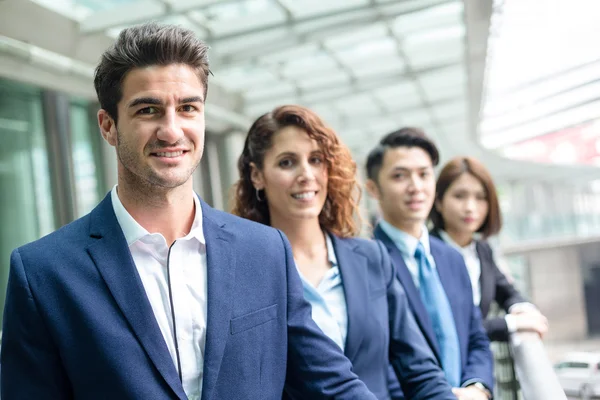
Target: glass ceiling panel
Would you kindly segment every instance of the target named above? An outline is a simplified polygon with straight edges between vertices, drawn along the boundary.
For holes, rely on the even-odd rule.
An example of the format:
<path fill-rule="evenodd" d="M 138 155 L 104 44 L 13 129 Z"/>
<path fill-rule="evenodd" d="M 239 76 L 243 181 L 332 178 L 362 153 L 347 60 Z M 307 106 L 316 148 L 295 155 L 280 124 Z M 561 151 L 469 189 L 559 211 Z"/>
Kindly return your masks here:
<path fill-rule="evenodd" d="M 277 29 L 273 29 L 268 31 L 258 32 L 252 34 L 238 35 L 224 39 L 211 40 L 208 45 L 211 45 L 211 54 L 216 54 L 220 56 L 230 56 L 239 62 L 243 62 L 248 58 L 252 58 L 254 53 L 258 58 L 265 48 L 265 43 L 273 43 L 273 37 L 289 37 L 290 33 L 289 27 L 282 27 Z M 250 49 L 250 55 L 247 54 Z M 255 49 L 253 53 L 251 49 Z"/>
<path fill-rule="evenodd" d="M 338 34 L 324 40 L 324 42 L 328 48 L 335 50 L 347 48 L 355 46 L 360 43 L 377 41 L 388 36 L 388 29 L 386 24 L 382 22 L 365 27 L 353 30 L 342 34 Z"/>
<path fill-rule="evenodd" d="M 290 60 L 281 67 L 280 70 L 283 75 L 287 77 L 295 77 L 299 78 L 320 71 L 330 71 L 338 68 L 337 62 L 331 58 L 327 53 L 318 53 L 312 57 L 296 58 Z"/>
<path fill-rule="evenodd" d="M 542 100 L 547 97 L 569 90 L 569 89 L 590 83 L 600 79 L 600 61 L 597 61 L 559 74 L 550 78 L 537 81 L 520 88 L 490 96 L 485 106 L 484 115 L 486 119 L 512 111 L 516 111 Z"/>
<path fill-rule="evenodd" d="M 326 52 L 319 47 L 317 43 L 308 43 L 302 45 L 296 46 L 267 55 L 259 57 L 260 62 L 261 64 L 270 65 L 284 63 L 299 58 L 304 58 L 317 57 L 326 53 Z"/>
<path fill-rule="evenodd" d="M 215 36 L 230 35 L 238 33 L 243 33 L 250 30 L 272 26 L 276 24 L 281 24 L 285 22 L 286 18 L 285 14 L 280 9 L 273 9 L 268 12 L 264 12 L 259 15 L 251 16 L 253 17 L 234 18 L 226 20 L 222 19 L 214 20 L 209 20 L 206 24 Z"/>
<path fill-rule="evenodd" d="M 404 46 L 408 48 L 417 48 L 424 45 L 434 45 L 439 46 L 448 41 L 463 41 L 467 30 L 463 24 L 458 24 L 456 25 L 450 25 L 442 28 L 419 32 L 410 34 L 405 37 L 403 41 Z"/>
<path fill-rule="evenodd" d="M 503 8 L 498 35 L 490 38 L 491 49 L 487 89 L 490 95 L 500 92 L 506 92 L 540 79 L 598 59 L 598 52 L 591 50 L 597 48 L 597 39 L 600 34 L 600 25 L 597 20 L 600 13 L 600 2 L 585 0 L 522 0 L 515 2 L 507 2 Z"/>
<path fill-rule="evenodd" d="M 458 101 L 446 102 L 442 104 L 436 105 L 433 106 L 433 112 L 436 117 L 441 120 L 459 118 L 465 118 L 467 111 L 467 103 L 462 99 Z"/>
<path fill-rule="evenodd" d="M 502 131 L 501 134 L 489 134 L 481 137 L 481 141 L 484 146 L 490 148 L 498 148 L 524 140 L 536 137 L 562 129 L 574 126 L 587 121 L 597 118 L 600 107 L 600 100 L 598 100 L 564 112 L 552 114 L 542 119 L 537 120 L 508 129 Z"/>
<path fill-rule="evenodd" d="M 431 114 L 427 109 L 423 108 L 424 109 L 416 109 L 405 111 L 400 111 L 396 114 L 407 124 L 414 126 L 420 126 L 427 125 L 431 124 Z"/>
<path fill-rule="evenodd" d="M 341 13 L 331 13 L 331 12 L 313 16 L 308 18 L 302 18 L 295 16 L 297 24 L 293 27 L 297 33 L 311 37 L 315 35 L 319 35 L 324 39 L 339 33 L 347 32 L 349 24 L 354 24 L 357 29 L 364 25 L 356 22 L 371 17 L 376 17 L 377 13 L 375 9 L 361 7 L 353 11 L 345 10 Z"/>
<path fill-rule="evenodd" d="M 252 66 L 246 66 L 227 69 L 222 69 L 216 73 L 214 79 L 224 86 L 228 89 L 238 91 L 264 85 L 268 85 L 279 84 L 279 78 L 270 71 L 265 69 Z"/>
<path fill-rule="evenodd" d="M 537 102 L 524 109 L 509 113 L 493 118 L 486 118 L 481 125 L 481 133 L 486 134 L 491 133 L 512 127 L 535 119 L 542 118 L 548 115 L 581 105 L 600 98 L 600 81 L 596 81 L 561 94 L 553 96 Z"/>
<path fill-rule="evenodd" d="M 335 107 L 339 110 L 344 114 L 349 115 L 358 114 L 358 115 L 366 113 L 367 114 L 371 114 L 376 113 L 381 111 L 381 108 L 374 102 L 372 97 L 368 94 L 360 94 L 358 95 L 350 96 L 342 98 L 334 103 Z"/>
<path fill-rule="evenodd" d="M 408 35 L 413 32 L 426 30 L 437 29 L 445 25 L 450 25 L 454 26 L 463 23 L 463 5 L 462 1 L 455 1 L 416 12 L 413 12 L 396 18 L 392 24 L 393 31 L 400 36 Z"/>
<path fill-rule="evenodd" d="M 296 82 L 303 90 L 319 90 L 321 87 L 326 86 L 330 87 L 340 85 L 346 85 L 350 83 L 350 77 L 346 73 L 340 72 L 340 73 L 329 75 L 323 75 L 313 76 Z"/>
<path fill-rule="evenodd" d="M 600 77 L 597 47 L 597 39 L 600 35 L 598 20 L 600 13 L 600 2 L 584 0 L 518 0 L 499 3 L 492 21 L 491 33 L 488 45 L 488 57 L 484 94 L 483 119 L 480 125 L 481 141 L 487 147 L 496 148 L 579 124 L 597 116 L 600 96 L 597 81 Z"/>
<path fill-rule="evenodd" d="M 243 95 L 247 102 L 259 102 L 265 99 L 280 97 L 287 97 L 295 95 L 297 89 L 295 85 L 290 82 L 283 81 L 273 86 L 264 86 L 253 88 L 244 92 Z"/>
<path fill-rule="evenodd" d="M 288 97 L 283 97 L 264 102 L 248 104 L 245 108 L 245 114 L 253 118 L 263 114 L 270 111 L 274 108 L 278 106 L 289 104 L 298 104 L 298 99 L 294 96 L 290 96 Z"/>
<path fill-rule="evenodd" d="M 336 56 L 342 61 L 347 64 L 353 64 L 360 60 L 368 59 L 373 60 L 383 55 L 397 54 L 397 44 L 395 40 L 389 37 L 385 37 L 376 40 L 364 42 L 336 50 Z"/>
<path fill-rule="evenodd" d="M 280 10 L 273 2 L 272 0 L 238 0 L 236 1 L 222 1 L 204 9 L 203 13 L 206 19 L 211 21 L 218 22 L 248 18 L 260 15 L 276 13 Z"/>
<path fill-rule="evenodd" d="M 435 89 L 424 89 L 427 98 L 431 103 L 435 103 L 444 100 L 455 99 L 462 98 L 466 96 L 466 85 L 459 84 L 455 85 L 450 84 L 445 86 L 441 86 Z"/>
<path fill-rule="evenodd" d="M 457 65 L 446 68 L 430 72 L 419 74 L 418 79 L 424 89 L 428 91 L 433 91 L 441 87 L 463 85 L 467 85 L 467 79 L 465 71 L 461 65 Z"/>
<path fill-rule="evenodd" d="M 465 57 L 464 47 L 460 44 L 449 44 L 437 46 L 423 46 L 423 48 L 406 51 L 406 54 L 412 67 L 416 69 L 425 69 L 431 67 L 453 63 L 458 64 L 463 62 Z"/>
<path fill-rule="evenodd" d="M 354 76 L 360 79 L 366 79 L 370 77 L 378 77 L 382 75 L 388 75 L 395 73 L 399 75 L 404 72 L 406 66 L 402 59 L 396 56 L 392 57 L 386 57 L 366 63 L 357 62 L 351 66 Z"/>
<path fill-rule="evenodd" d="M 393 108 L 408 107 L 422 104 L 422 100 L 416 87 L 413 82 L 409 81 L 403 82 L 394 85 L 379 89 L 374 91 L 374 95 L 379 99 L 384 102 L 395 105 Z"/>
<path fill-rule="evenodd" d="M 87 0 L 30 0 L 33 2 L 67 17 L 80 21 L 97 11 L 102 11 L 124 4 L 129 4 L 134 3 L 138 0 Z"/>
<path fill-rule="evenodd" d="M 342 96 L 346 96 L 352 94 L 353 88 L 349 86 L 340 86 L 336 87 L 327 88 L 323 90 L 315 90 L 304 93 L 302 97 L 303 101 L 307 103 L 317 103 L 323 101 L 327 101 L 338 98 Z"/>
<path fill-rule="evenodd" d="M 300 1 L 296 0 L 297 1 L 289 1 L 285 2 L 286 5 L 295 17 L 300 18 L 305 18 L 316 15 L 328 13 L 339 12 L 361 6 L 369 5 L 370 0 L 329 0 L 325 1 L 321 0 L 304 0 Z"/>

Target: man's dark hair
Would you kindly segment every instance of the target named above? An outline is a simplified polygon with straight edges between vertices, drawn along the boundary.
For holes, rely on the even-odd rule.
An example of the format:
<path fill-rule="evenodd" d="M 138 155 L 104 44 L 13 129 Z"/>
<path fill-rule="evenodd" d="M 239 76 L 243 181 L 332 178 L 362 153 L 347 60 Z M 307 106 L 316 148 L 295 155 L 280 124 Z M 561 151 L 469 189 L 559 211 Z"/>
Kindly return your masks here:
<path fill-rule="evenodd" d="M 118 117 L 117 112 L 117 105 L 122 96 L 122 84 L 127 73 L 133 69 L 156 65 L 166 66 L 173 64 L 186 64 L 195 70 L 204 87 L 204 94 L 205 100 L 208 86 L 208 74 L 210 73 L 208 59 L 208 46 L 196 37 L 195 32 L 177 26 L 148 23 L 122 30 L 114 44 L 104 52 L 95 71 L 94 84 L 100 105 L 116 122 Z"/>
<path fill-rule="evenodd" d="M 437 165 L 439 161 L 439 153 L 437 148 L 433 142 L 427 137 L 423 130 L 413 127 L 404 127 L 388 134 L 380 140 L 379 144 L 368 154 L 366 165 L 366 171 L 368 179 L 378 182 L 378 175 L 382 166 L 384 157 L 387 150 L 400 147 L 417 147 L 422 149 L 431 157 L 433 167 Z"/>

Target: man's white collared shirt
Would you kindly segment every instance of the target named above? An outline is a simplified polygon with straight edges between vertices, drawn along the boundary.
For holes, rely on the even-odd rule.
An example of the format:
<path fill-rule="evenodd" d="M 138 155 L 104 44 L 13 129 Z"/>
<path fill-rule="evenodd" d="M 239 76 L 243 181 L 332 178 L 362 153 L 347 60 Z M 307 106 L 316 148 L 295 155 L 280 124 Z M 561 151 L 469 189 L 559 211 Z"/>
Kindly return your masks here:
<path fill-rule="evenodd" d="M 196 195 L 192 193 L 195 204 L 195 217 L 190 232 L 185 236 L 176 240 L 169 248 L 163 235 L 159 233 L 150 233 L 138 223 L 126 210 L 119 199 L 116 185 L 111 192 L 111 198 L 114 211 L 125 237 L 155 317 L 176 368 L 178 369 L 174 337 L 176 329 L 183 387 L 189 400 L 201 399 L 203 376 L 204 354 L 206 338 L 207 304 L 207 270 L 206 245 L 202 225 L 202 212 L 200 203 Z M 170 272 L 170 281 L 176 328 L 174 331 L 169 289 L 169 278 L 167 272 L 167 265 Z"/>
<path fill-rule="evenodd" d="M 400 251 L 409 272 L 417 289 L 420 289 L 419 272 L 419 264 L 415 256 L 415 252 L 420 242 L 423 247 L 427 260 L 433 269 L 437 268 L 436 265 L 435 260 L 431 254 L 430 249 L 429 232 L 424 224 L 420 238 L 418 239 L 399 229 L 382 219 L 379 223 L 381 228 L 388 236 Z"/>

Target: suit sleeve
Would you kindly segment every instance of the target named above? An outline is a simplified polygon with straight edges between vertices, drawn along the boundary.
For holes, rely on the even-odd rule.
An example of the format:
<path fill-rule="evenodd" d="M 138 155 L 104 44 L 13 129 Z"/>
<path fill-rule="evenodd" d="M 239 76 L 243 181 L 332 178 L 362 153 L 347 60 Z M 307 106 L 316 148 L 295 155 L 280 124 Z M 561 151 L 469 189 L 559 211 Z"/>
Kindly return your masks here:
<path fill-rule="evenodd" d="M 493 252 L 488 243 L 482 242 L 483 246 L 486 252 L 487 260 L 491 268 L 487 270 L 492 272 L 495 285 L 495 296 L 494 300 L 507 312 L 512 305 L 526 301 L 522 295 L 518 291 L 508 280 L 506 276 L 500 270 L 494 260 Z M 508 327 L 506 321 L 503 317 L 496 317 L 484 320 L 483 324 L 490 340 L 493 341 L 508 341 L 509 337 Z"/>
<path fill-rule="evenodd" d="M 1 356 L 1 398 L 5 400 L 22 399 L 40 399 L 44 398 L 60 400 L 73 398 L 70 388 L 70 384 L 59 355 L 46 326 L 39 312 L 36 301 L 30 289 L 21 255 L 17 249 L 12 253 L 4 314 Z"/>
<path fill-rule="evenodd" d="M 319 329 L 312 318 L 310 304 L 304 298 L 302 285 L 292 257 L 291 249 L 287 240 L 280 231 L 285 250 L 287 275 L 287 286 L 288 364 L 286 379 L 286 390 L 297 394 L 296 398 L 325 399 L 364 400 L 377 399 L 358 378 L 352 371 L 352 365 L 342 352 L 340 348 Z"/>
<path fill-rule="evenodd" d="M 487 249 L 490 262 L 494 274 L 494 278 L 496 289 L 495 301 L 507 312 L 511 306 L 517 303 L 526 302 L 524 298 L 514 286 L 510 283 L 505 275 L 498 267 L 494 259 L 492 250 L 488 243 L 484 243 Z"/>
<path fill-rule="evenodd" d="M 396 278 L 395 271 L 388 254 L 379 242 L 376 242 L 379 249 L 379 255 L 378 259 L 382 266 L 387 280 L 387 292 L 389 316 L 390 339 L 389 358 L 394 371 L 406 398 L 418 400 L 423 399 L 456 400 L 451 387 L 446 381 L 445 376 L 429 346 L 422 334 L 409 307 L 407 298 L 403 288 Z M 389 379 L 391 384 L 389 388 L 392 398 L 402 398 L 396 388 L 397 384 Z"/>
<path fill-rule="evenodd" d="M 483 326 L 480 309 L 470 301 L 471 311 L 469 337 L 467 360 L 465 367 L 463 370 L 461 382 L 463 387 L 471 383 L 480 382 L 484 384 L 488 389 L 492 390 L 494 386 L 493 366 L 494 360 L 490 347 L 490 343 L 486 332 Z M 465 286 L 471 288 L 470 280 L 462 256 L 457 254 L 457 263 L 462 264 L 460 269 L 463 273 L 463 278 Z M 472 299 L 472 293 L 469 298 Z"/>

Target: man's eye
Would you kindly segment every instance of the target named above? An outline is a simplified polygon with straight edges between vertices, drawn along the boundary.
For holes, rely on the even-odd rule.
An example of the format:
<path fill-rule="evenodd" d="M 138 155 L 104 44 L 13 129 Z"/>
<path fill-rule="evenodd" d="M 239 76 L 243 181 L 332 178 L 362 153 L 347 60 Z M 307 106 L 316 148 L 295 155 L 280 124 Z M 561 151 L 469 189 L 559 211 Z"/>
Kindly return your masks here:
<path fill-rule="evenodd" d="M 138 112 L 138 114 L 154 114 L 158 111 L 156 107 L 147 107 L 140 109 Z"/>
<path fill-rule="evenodd" d="M 182 111 L 185 112 L 191 112 L 197 110 L 195 109 L 197 108 L 192 105 L 183 105 L 181 108 Z"/>

